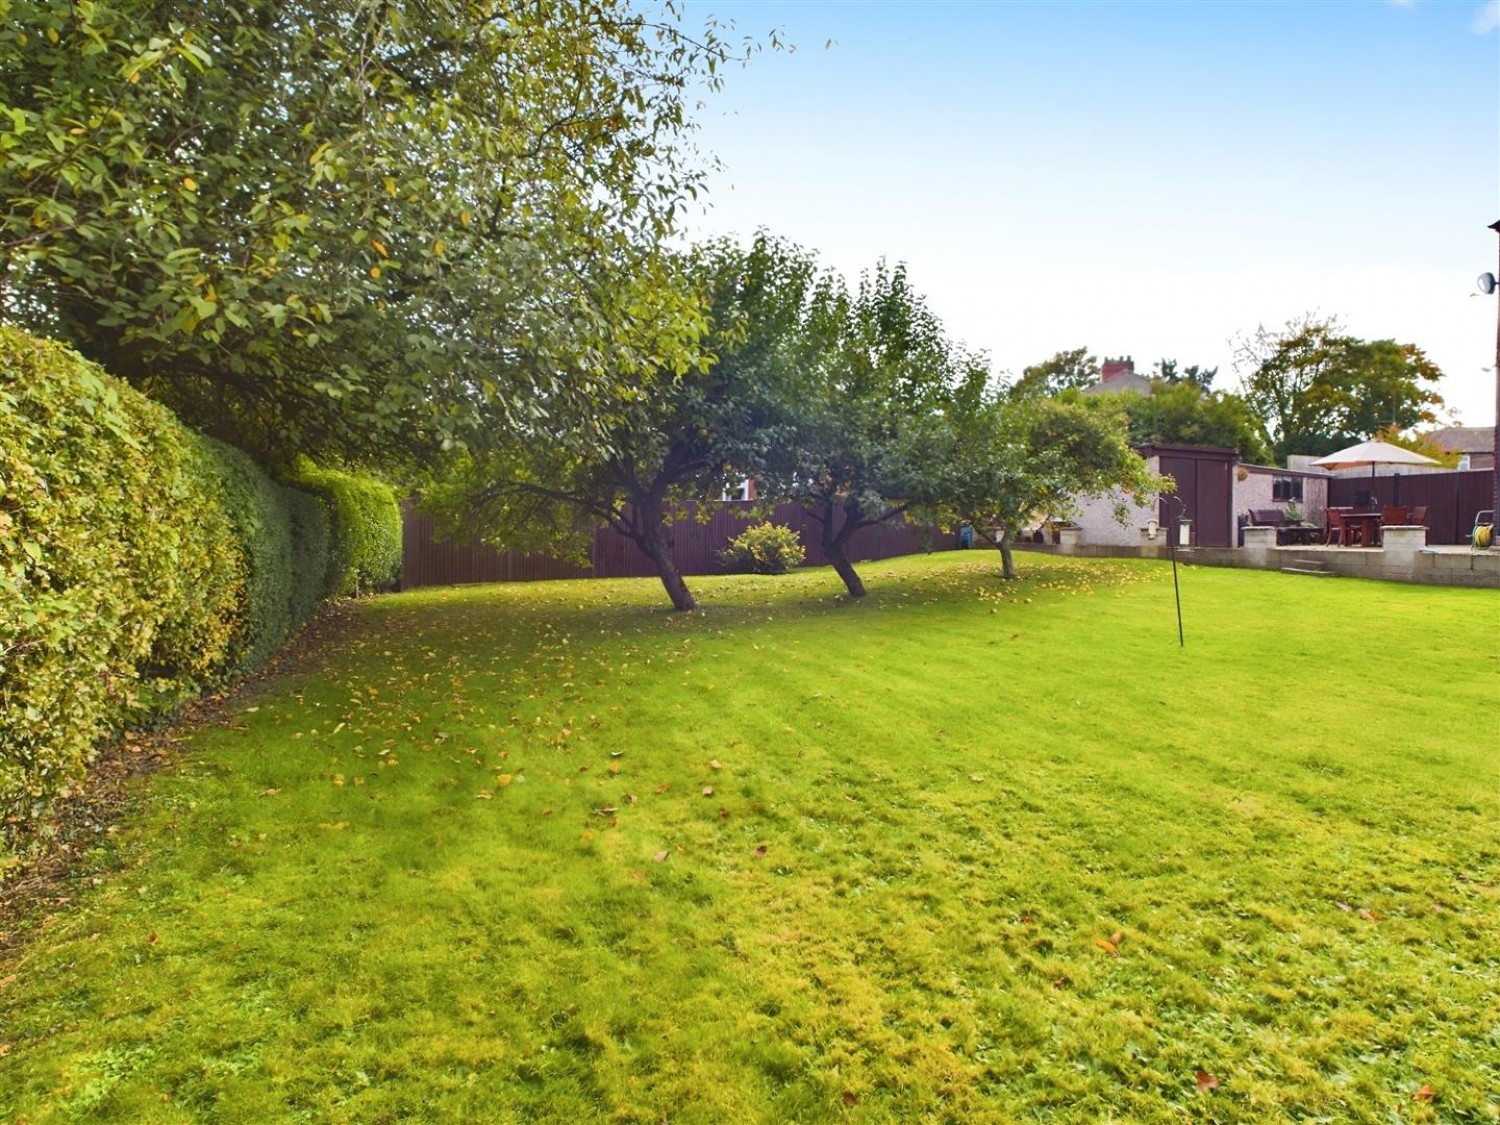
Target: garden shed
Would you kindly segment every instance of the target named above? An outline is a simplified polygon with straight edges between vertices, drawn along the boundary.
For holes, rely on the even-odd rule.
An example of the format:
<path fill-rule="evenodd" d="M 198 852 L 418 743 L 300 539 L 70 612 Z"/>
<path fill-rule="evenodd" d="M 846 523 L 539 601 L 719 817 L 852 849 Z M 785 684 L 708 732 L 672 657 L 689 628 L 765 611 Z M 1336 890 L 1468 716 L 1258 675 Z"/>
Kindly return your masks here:
<path fill-rule="evenodd" d="M 1176 483 L 1176 492 L 1162 497 L 1158 504 L 1158 521 L 1167 528 L 1179 512 L 1177 500 L 1181 500 L 1181 515 L 1191 521 L 1191 546 L 1227 547 L 1235 544 L 1234 493 L 1234 469 L 1238 456 L 1234 448 L 1165 444 L 1141 445 L 1138 450 L 1155 471 L 1171 476 Z"/>

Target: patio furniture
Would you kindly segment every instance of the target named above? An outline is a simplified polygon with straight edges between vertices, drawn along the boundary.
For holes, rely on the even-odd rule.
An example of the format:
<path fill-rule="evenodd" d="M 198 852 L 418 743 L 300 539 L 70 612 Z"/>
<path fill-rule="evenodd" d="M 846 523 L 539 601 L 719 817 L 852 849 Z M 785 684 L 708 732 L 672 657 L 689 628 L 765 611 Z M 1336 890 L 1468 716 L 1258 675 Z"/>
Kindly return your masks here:
<path fill-rule="evenodd" d="M 1403 505 L 1384 505 L 1381 510 L 1381 519 L 1382 525 L 1404 525 L 1408 523 L 1408 509 Z"/>
<path fill-rule="evenodd" d="M 1344 514 L 1349 509 L 1339 509 L 1330 507 L 1326 510 L 1327 528 L 1325 543 L 1329 545 L 1350 546 L 1352 537 L 1357 534 L 1358 530 L 1347 525 L 1344 520 Z"/>
<path fill-rule="evenodd" d="M 1321 538 L 1323 528 L 1288 519 L 1284 510 L 1277 508 L 1249 509 L 1245 526 L 1250 527 L 1276 527 L 1276 542 L 1278 546 L 1293 545 L 1306 545 Z"/>
<path fill-rule="evenodd" d="M 1376 546 L 1380 544 L 1381 515 L 1379 511 L 1344 510 L 1340 513 L 1346 532 L 1346 546 L 1357 545 L 1367 547 Z"/>
<path fill-rule="evenodd" d="M 1427 514 L 1428 509 L 1426 505 L 1412 507 L 1408 514 L 1408 523 L 1411 525 L 1426 526 Z"/>

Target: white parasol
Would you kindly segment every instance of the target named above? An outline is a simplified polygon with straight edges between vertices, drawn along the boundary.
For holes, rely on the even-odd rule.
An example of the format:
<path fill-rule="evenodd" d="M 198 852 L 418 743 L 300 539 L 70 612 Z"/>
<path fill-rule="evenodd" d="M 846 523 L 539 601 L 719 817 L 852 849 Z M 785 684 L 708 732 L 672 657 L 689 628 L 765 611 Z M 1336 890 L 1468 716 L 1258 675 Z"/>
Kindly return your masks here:
<path fill-rule="evenodd" d="M 1402 447 L 1378 440 L 1368 440 L 1313 461 L 1312 465 L 1326 470 L 1367 468 L 1371 470 L 1371 495 L 1375 488 L 1375 468 L 1382 465 L 1407 466 L 1436 466 L 1440 462 Z M 1399 473 L 1395 480 L 1395 502 L 1399 504 L 1400 490 Z"/>
<path fill-rule="evenodd" d="M 1314 466 L 1326 469 L 1373 468 L 1380 465 L 1436 466 L 1440 462 L 1399 446 L 1377 440 L 1369 440 L 1328 455 L 1312 462 Z"/>

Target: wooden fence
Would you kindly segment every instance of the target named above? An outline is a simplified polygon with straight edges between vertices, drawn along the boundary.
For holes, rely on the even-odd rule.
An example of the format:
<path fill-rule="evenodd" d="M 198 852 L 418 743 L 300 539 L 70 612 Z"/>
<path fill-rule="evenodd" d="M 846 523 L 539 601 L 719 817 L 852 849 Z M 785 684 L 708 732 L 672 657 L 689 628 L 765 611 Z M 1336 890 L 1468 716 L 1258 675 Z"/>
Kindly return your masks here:
<path fill-rule="evenodd" d="M 1373 492 L 1380 503 L 1427 507 L 1428 544 L 1467 544 L 1476 512 L 1493 507 L 1494 470 L 1485 469 L 1432 473 L 1415 473 L 1374 476 L 1354 476 L 1333 478 L 1329 481 L 1328 504 L 1332 506 L 1354 505 L 1360 493 Z"/>
<path fill-rule="evenodd" d="M 655 577 L 654 566 L 631 541 L 603 525 L 594 531 L 588 568 L 558 560 L 488 547 L 474 537 L 453 542 L 439 535 L 431 517 L 410 503 L 404 507 L 402 589 L 484 582 L 528 581 L 585 577 Z M 726 501 L 709 503 L 707 521 L 691 518 L 676 523 L 670 530 L 673 558 L 679 572 L 686 576 L 722 573 L 718 555 L 753 520 L 750 502 Z M 929 550 L 957 548 L 957 535 L 919 528 L 898 521 L 861 530 L 851 538 L 849 554 L 853 562 L 870 561 Z M 796 530 L 807 553 L 806 566 L 827 565 L 820 543 L 821 528 L 800 506 L 782 505 L 773 510 L 770 519 Z"/>

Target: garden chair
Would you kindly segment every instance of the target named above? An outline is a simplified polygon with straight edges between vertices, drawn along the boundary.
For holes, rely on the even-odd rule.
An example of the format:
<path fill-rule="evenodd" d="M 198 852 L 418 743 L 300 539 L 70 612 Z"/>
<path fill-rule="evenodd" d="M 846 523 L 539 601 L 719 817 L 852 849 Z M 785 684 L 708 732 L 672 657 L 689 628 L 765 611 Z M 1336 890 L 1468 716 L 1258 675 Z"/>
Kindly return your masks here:
<path fill-rule="evenodd" d="M 1411 525 L 1426 526 L 1428 506 L 1423 505 L 1411 508 L 1408 514 L 1408 520 Z"/>
<path fill-rule="evenodd" d="M 1381 525 L 1405 525 L 1408 521 L 1408 509 L 1402 505 L 1387 505 L 1382 507 Z"/>
<path fill-rule="evenodd" d="M 1360 527 L 1346 524 L 1340 511 L 1334 508 L 1328 508 L 1326 512 L 1327 522 L 1327 532 L 1325 543 L 1329 545 L 1353 546 L 1360 537 Z"/>

